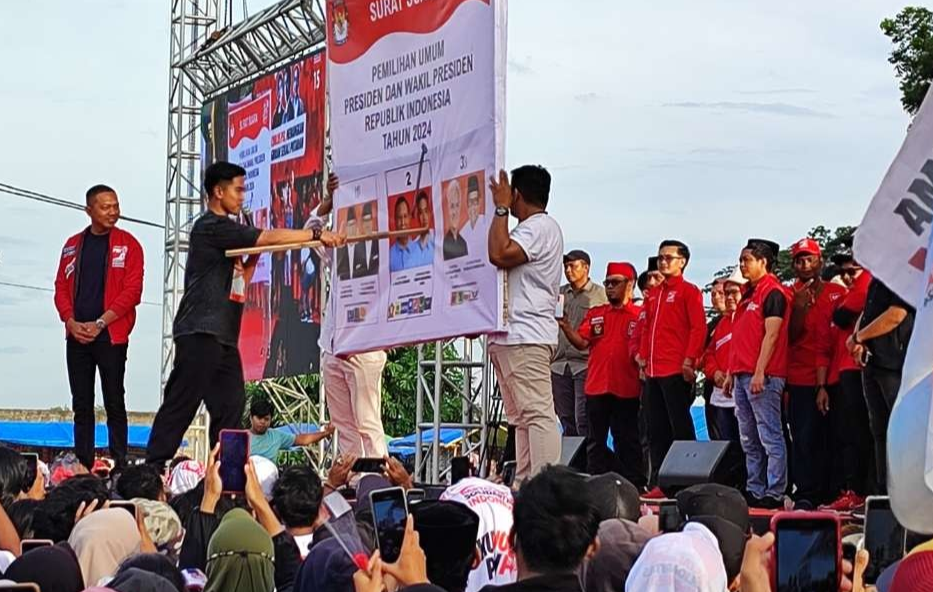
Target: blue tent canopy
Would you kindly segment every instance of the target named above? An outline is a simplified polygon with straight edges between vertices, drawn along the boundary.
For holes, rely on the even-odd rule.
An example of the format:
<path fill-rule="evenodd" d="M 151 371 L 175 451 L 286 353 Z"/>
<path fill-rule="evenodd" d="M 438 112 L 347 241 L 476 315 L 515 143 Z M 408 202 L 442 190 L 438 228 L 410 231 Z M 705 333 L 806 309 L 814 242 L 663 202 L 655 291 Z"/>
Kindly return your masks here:
<path fill-rule="evenodd" d="M 413 453 L 417 442 L 417 434 L 410 435 L 390 440 L 388 444 L 390 453 L 402 454 Z M 447 446 L 454 444 L 464 436 L 464 430 L 456 428 L 442 428 L 440 431 L 440 445 Z M 429 445 L 433 444 L 435 435 L 433 429 L 429 429 L 424 432 L 422 436 L 422 441 L 423 445 Z"/>
<path fill-rule="evenodd" d="M 21 446 L 57 448 L 74 448 L 73 422 L 34 422 L 0 421 L 0 442 Z M 150 425 L 130 425 L 128 431 L 128 443 L 130 447 L 139 448 L 146 448 L 151 430 Z M 95 428 L 95 448 L 104 448 L 108 447 L 108 432 L 106 424 L 97 424 Z"/>

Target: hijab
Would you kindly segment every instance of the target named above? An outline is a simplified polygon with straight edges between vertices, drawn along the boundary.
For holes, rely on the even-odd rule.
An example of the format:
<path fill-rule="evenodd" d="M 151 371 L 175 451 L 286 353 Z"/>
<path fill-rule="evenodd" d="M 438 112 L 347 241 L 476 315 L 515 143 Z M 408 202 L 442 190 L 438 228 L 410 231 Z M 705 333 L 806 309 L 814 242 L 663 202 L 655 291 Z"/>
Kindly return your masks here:
<path fill-rule="evenodd" d="M 274 547 L 270 536 L 245 510 L 237 508 L 226 513 L 208 545 L 207 562 L 207 585 L 204 592 L 274 592 Z"/>
<path fill-rule="evenodd" d="M 84 590 L 84 582 L 78 561 L 71 549 L 64 545 L 57 545 L 32 549 L 13 562 L 4 573 L 4 578 L 20 583 L 35 583 L 43 590 L 52 590 L 56 592 L 79 592 Z"/>
<path fill-rule="evenodd" d="M 79 521 L 75 526 L 68 541 L 76 553 L 87 586 L 94 586 L 104 578 L 114 575 L 121 562 L 129 556 L 139 552 L 141 540 L 136 522 L 126 510 L 117 508 L 96 511 Z"/>
<path fill-rule="evenodd" d="M 601 522 L 598 533 L 600 547 L 597 553 L 585 563 L 583 569 L 586 592 L 624 592 L 627 577 L 643 548 L 651 538 L 649 533 L 636 524 L 626 520 L 610 519 Z"/>

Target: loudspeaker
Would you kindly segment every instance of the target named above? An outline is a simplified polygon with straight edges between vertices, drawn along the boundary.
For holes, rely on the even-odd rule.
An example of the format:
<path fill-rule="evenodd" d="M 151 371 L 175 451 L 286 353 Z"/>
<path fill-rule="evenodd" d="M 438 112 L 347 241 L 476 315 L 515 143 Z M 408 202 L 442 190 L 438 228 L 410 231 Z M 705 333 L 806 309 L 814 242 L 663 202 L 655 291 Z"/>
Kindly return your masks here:
<path fill-rule="evenodd" d="M 558 464 L 572 468 L 580 472 L 586 472 L 587 468 L 586 449 L 585 442 L 586 438 L 581 436 L 564 436 L 562 440 L 561 456 Z"/>
<path fill-rule="evenodd" d="M 727 460 L 727 454 L 732 443 L 728 441 L 699 442 L 695 441 L 675 441 L 664 459 L 659 471 L 658 484 L 663 493 L 670 498 L 681 490 L 693 485 L 712 482 L 735 487 L 735 468 Z"/>

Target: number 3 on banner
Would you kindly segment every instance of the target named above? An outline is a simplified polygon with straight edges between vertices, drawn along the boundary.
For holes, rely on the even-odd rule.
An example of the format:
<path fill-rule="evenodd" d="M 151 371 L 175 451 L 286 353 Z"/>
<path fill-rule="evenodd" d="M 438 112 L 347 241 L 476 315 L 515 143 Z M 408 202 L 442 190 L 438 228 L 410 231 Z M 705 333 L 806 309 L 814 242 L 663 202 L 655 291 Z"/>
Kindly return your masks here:
<path fill-rule="evenodd" d="M 460 170 L 462 170 L 466 169 L 467 164 L 467 160 L 465 156 L 466 155 L 461 155 L 460 158 Z"/>

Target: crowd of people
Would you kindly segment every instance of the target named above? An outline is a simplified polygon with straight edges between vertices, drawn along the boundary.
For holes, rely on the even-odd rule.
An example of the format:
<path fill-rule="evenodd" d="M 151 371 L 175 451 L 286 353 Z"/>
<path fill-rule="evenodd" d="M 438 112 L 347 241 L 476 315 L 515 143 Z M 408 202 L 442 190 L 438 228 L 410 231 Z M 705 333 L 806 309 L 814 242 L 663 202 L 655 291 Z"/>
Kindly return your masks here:
<path fill-rule="evenodd" d="M 0 589 L 11 583 L 34 583 L 41 592 L 109 591 L 114 592 L 379 592 L 405 589 L 452 592 L 521 592 L 535 590 L 561 592 L 771 591 L 769 559 L 775 536 L 752 534 L 748 504 L 740 490 L 719 484 L 695 485 L 676 494 L 678 521 L 660 531 L 658 519 L 640 499 L 638 488 L 616 472 L 593 476 L 551 464 L 513 490 L 496 481 L 468 477 L 448 487 L 435 488 L 423 499 L 414 497 L 416 483 L 398 460 L 387 458 L 383 474 L 353 474 L 353 457 L 337 459 L 323 481 L 310 466 L 277 467 L 254 457 L 246 466 L 247 483 L 244 495 L 225 495 L 216 449 L 206 466 L 184 457 L 174 458 L 167 480 L 152 465 L 135 465 L 89 474 L 71 454 L 50 471 L 31 474 L 21 454 L 0 447 L 0 482 L 3 488 L 0 515 Z M 409 492 L 408 518 L 397 561 L 382 561 L 369 493 L 394 486 Z M 933 541 L 920 544 L 878 579 L 883 592 L 923 591 L 933 585 Z M 844 560 L 841 590 L 863 592 L 862 574 L 870 557 L 861 549 L 852 563 Z M 347 548 L 347 527 L 335 528 L 334 495 L 352 508 L 350 523 L 362 549 L 360 557 Z M 845 544 L 858 545 L 862 527 L 856 524 L 844 527 Z M 46 544 L 21 549 L 40 538 Z"/>

